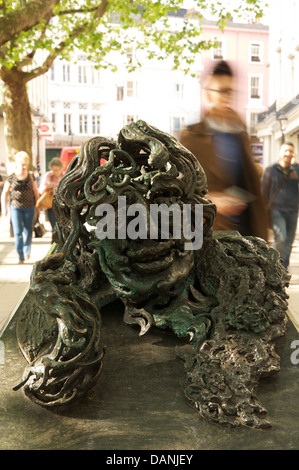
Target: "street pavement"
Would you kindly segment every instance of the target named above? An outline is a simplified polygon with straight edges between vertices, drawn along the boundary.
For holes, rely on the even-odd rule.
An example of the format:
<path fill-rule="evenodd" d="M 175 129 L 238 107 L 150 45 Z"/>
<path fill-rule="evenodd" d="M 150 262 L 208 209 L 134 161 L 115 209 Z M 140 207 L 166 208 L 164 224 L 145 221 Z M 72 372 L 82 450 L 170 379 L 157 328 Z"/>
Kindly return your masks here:
<path fill-rule="evenodd" d="M 40 219 L 45 225 L 47 232 L 42 238 L 33 238 L 30 260 L 21 265 L 18 264 L 18 256 L 14 244 L 14 238 L 10 237 L 9 222 L 9 217 L 0 216 L 0 337 L 26 293 L 29 286 L 30 276 L 32 269 L 34 263 L 44 257 L 51 247 L 51 228 L 50 223 L 46 221 L 42 212 Z"/>
<path fill-rule="evenodd" d="M 299 333 L 299 225 L 298 223 L 297 231 L 290 260 L 289 273 L 291 276 L 290 284 L 288 290 L 289 299 L 289 303 L 288 314 L 290 318 Z"/>
<path fill-rule="evenodd" d="M 30 276 L 32 269 L 34 263 L 44 257 L 48 252 L 51 246 L 51 226 L 45 219 L 42 212 L 41 219 L 47 229 L 47 233 L 41 238 L 33 238 L 31 256 L 30 260 L 21 265 L 18 264 L 18 257 L 14 245 L 14 239 L 10 237 L 9 228 L 9 219 L 0 215 L 0 297 L 1 301 L 0 306 L 0 337 L 26 294 L 29 286 Z M 290 285 L 288 289 L 289 299 L 289 304 L 288 315 L 299 333 L 299 226 L 293 248 L 289 270 L 291 277 Z"/>

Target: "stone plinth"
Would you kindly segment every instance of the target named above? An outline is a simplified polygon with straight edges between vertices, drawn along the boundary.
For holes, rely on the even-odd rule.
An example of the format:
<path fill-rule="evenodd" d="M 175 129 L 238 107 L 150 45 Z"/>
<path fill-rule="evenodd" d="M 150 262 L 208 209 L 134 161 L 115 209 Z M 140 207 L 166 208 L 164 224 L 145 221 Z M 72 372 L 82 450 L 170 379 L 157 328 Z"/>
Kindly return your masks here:
<path fill-rule="evenodd" d="M 225 428 L 204 420 L 186 402 L 179 386 L 184 363 L 176 356 L 175 346 L 185 347 L 185 342 L 177 339 L 171 332 L 152 329 L 143 337 L 138 337 L 138 330 L 124 324 L 122 318 L 123 313 L 121 304 L 115 303 L 103 312 L 103 341 L 106 346 L 103 371 L 96 387 L 91 390 L 85 399 L 65 409 L 46 409 L 36 405 L 25 397 L 22 390 L 14 392 L 12 388 L 21 380 L 25 362 L 18 348 L 15 335 L 15 317 L 11 322 L 1 338 L 5 349 L 5 363 L 0 365 L 0 409 L 0 449 L 27 450 L 81 449 L 128 450 L 193 450 L 298 449 L 298 432 L 299 412 L 298 401 L 299 365 L 291 363 L 292 342 L 298 338 L 298 334 L 290 321 L 287 335 L 277 341 L 277 350 L 281 357 L 281 372 L 260 382 L 258 397 L 262 405 L 266 408 L 273 427 L 267 431 L 245 428 L 235 429 Z"/>

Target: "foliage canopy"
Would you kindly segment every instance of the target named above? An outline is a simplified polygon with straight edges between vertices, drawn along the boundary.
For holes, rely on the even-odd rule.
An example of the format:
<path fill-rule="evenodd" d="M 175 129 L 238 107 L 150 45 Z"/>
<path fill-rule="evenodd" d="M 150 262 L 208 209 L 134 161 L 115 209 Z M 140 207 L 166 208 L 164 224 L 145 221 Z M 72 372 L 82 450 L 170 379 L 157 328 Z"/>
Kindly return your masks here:
<path fill-rule="evenodd" d="M 89 60 L 96 62 L 100 66 L 112 66 L 105 60 L 110 51 L 124 52 L 126 45 L 130 44 L 132 27 L 140 32 L 136 45 L 146 51 L 149 58 L 156 56 L 160 58 L 172 55 L 175 69 L 182 65 L 187 70 L 197 53 L 202 49 L 211 47 L 212 43 L 204 40 L 202 36 L 201 19 L 208 11 L 217 17 L 219 27 L 223 28 L 232 15 L 261 17 L 263 12 L 262 0 L 240 0 L 236 9 L 230 1 L 225 2 L 206 0 L 195 0 L 196 13 L 185 16 L 182 27 L 176 31 L 172 30 L 170 18 L 178 14 L 179 9 L 184 6 L 184 0 L 164 0 L 160 1 L 140 0 L 136 2 L 129 0 L 41 0 L 3 0 L 0 4 L 0 66 L 10 68 L 16 67 L 26 73 L 26 79 L 30 80 L 46 72 L 57 56 L 69 59 L 75 47 L 85 52 Z M 42 59 L 35 60 L 38 51 L 42 51 Z"/>
<path fill-rule="evenodd" d="M 74 57 L 74 51 L 79 50 L 98 67 L 109 67 L 115 70 L 115 64 L 109 62 L 109 53 L 116 51 L 125 54 L 133 39 L 136 48 L 145 51 L 145 57 L 162 59 L 172 57 L 174 68 L 188 71 L 200 51 L 213 46 L 213 41 L 205 41 L 202 34 L 201 18 L 208 12 L 217 17 L 219 28 L 224 28 L 227 20 L 235 16 L 262 17 L 264 0 L 239 0 L 236 8 L 236 0 L 221 1 L 205 0 L 194 0 L 195 12 L 181 16 L 180 28 L 174 26 L 175 18 L 181 15 L 185 0 L 141 0 L 137 2 L 130 0 L 0 0 L 0 78 L 3 82 L 3 104 L 6 146 L 9 160 L 13 160 L 15 153 L 20 150 L 25 150 L 30 156 L 32 151 L 32 124 L 31 109 L 26 86 L 29 81 L 47 72 L 57 57 L 70 60 Z M 128 69 L 132 70 L 140 64 L 128 61 Z"/>

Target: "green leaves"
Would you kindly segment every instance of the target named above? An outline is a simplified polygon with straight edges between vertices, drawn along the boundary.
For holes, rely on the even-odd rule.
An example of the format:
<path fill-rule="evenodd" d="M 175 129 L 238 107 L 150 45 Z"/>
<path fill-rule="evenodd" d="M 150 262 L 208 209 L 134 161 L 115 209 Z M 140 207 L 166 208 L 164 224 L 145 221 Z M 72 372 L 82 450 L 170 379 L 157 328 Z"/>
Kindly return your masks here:
<path fill-rule="evenodd" d="M 53 58 L 60 56 L 70 58 L 75 47 L 86 53 L 90 59 L 107 66 L 109 59 L 105 63 L 104 58 L 114 51 L 124 53 L 125 48 L 132 42 L 138 45 L 138 49 L 146 51 L 147 59 L 157 58 L 161 60 L 172 57 L 174 68 L 182 68 L 187 71 L 202 49 L 213 47 L 214 42 L 204 40 L 201 25 L 202 17 L 208 13 L 213 14 L 218 23 L 219 28 L 224 28 L 228 19 L 235 15 L 248 15 L 260 17 L 266 0 L 240 0 L 237 5 L 235 0 L 226 1 L 196 0 L 196 12 L 188 16 L 186 10 L 182 10 L 184 4 L 183 0 L 164 0 L 160 1 L 140 0 L 136 2 L 129 0 L 60 0 L 8 0 L 0 4 L 0 45 L 2 40 L 0 51 L 0 66 L 17 67 L 27 73 L 37 70 L 35 76 L 45 72 Z M 128 67 L 132 69 L 136 64 L 128 63 Z M 46 58 L 42 68 L 41 57 Z M 35 59 L 39 54 L 39 60 Z"/>

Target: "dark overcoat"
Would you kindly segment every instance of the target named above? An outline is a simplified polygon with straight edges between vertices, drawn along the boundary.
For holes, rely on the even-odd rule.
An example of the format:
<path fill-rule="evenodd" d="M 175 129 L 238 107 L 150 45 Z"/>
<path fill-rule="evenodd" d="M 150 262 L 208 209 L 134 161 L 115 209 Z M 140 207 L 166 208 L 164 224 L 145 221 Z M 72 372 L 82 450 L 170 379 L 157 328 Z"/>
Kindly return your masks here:
<path fill-rule="evenodd" d="M 204 121 L 190 126 L 181 133 L 179 140 L 197 159 L 203 168 L 206 174 L 208 186 L 208 191 L 212 192 L 214 191 L 221 192 L 234 184 L 229 175 L 225 175 L 221 172 L 217 162 L 217 158 L 213 146 L 211 134 Z M 239 122 L 245 129 L 239 134 L 242 144 L 243 150 L 243 172 L 246 186 L 246 190 L 256 197 L 254 201 L 249 203 L 249 208 L 248 212 L 249 216 L 250 234 L 262 238 L 267 241 L 267 213 L 261 192 L 260 178 L 253 159 L 251 155 L 249 137 L 241 120 Z M 227 218 L 217 214 L 213 228 L 215 230 L 234 230 L 234 227 Z"/>

